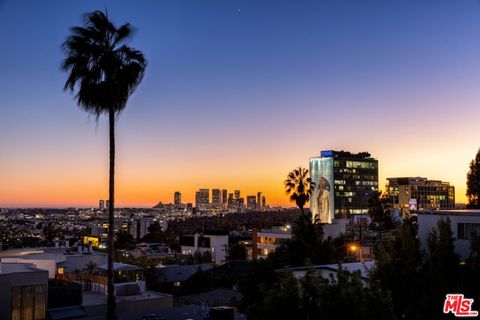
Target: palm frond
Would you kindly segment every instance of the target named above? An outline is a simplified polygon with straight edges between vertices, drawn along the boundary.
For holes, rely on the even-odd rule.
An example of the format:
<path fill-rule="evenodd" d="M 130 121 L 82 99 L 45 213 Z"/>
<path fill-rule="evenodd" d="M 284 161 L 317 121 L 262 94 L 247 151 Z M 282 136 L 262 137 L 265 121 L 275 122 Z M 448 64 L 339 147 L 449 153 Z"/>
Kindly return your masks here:
<path fill-rule="evenodd" d="M 287 178 L 284 182 L 285 190 L 287 195 L 289 195 L 289 201 L 294 202 L 302 209 L 303 207 L 309 200 L 315 185 L 309 177 L 309 173 L 308 169 L 298 167 L 293 170 L 287 174 Z"/>
<path fill-rule="evenodd" d="M 85 110 L 98 116 L 103 113 L 107 113 L 112 108 L 117 113 L 123 110 L 130 96 L 135 90 L 143 78 L 147 62 L 142 52 L 129 47 L 123 43 L 130 38 L 133 33 L 133 28 L 127 23 L 117 29 L 104 13 L 100 11 L 95 11 L 84 16 L 84 26 L 71 28 L 71 33 L 62 45 L 66 57 L 62 64 L 62 69 L 69 73 L 63 89 L 74 93 L 78 104 Z"/>

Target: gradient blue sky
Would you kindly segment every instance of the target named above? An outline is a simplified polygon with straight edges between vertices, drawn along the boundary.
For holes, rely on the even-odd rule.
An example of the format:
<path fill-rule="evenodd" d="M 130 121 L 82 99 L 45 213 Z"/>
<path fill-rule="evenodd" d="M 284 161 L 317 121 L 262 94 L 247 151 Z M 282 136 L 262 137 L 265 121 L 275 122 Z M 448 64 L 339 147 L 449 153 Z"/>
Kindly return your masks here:
<path fill-rule="evenodd" d="M 118 205 L 151 206 L 160 200 L 171 203 L 174 191 L 181 190 L 186 201 L 192 201 L 197 188 L 239 188 L 246 194 L 263 191 L 271 204 L 288 205 L 281 184 L 289 170 L 299 165 L 308 166 L 308 159 L 323 149 L 340 149 L 370 152 L 380 162 L 380 186 L 388 176 L 422 176 L 454 182 L 458 202 L 465 202 L 465 178 L 469 163 L 480 145 L 480 89 L 480 3 L 473 0 L 407 0 L 243 1 L 239 0 L 89 1 L 0 1 L 0 206 L 77 206 L 95 205 L 98 199 L 107 197 L 108 136 L 105 118 L 97 122 L 77 107 L 71 95 L 61 90 L 67 75 L 59 69 L 63 56 L 60 46 L 72 26 L 79 25 L 83 13 L 108 7 L 109 17 L 118 24 L 129 22 L 138 29 L 131 45 L 143 51 L 149 62 L 145 78 L 118 119 Z"/>

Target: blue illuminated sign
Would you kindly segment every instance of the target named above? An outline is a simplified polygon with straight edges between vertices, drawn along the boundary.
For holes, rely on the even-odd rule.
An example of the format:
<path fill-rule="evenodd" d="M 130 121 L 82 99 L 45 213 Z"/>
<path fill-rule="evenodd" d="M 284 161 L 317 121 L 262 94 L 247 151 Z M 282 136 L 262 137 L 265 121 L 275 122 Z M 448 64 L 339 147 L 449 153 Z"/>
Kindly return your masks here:
<path fill-rule="evenodd" d="M 333 150 L 324 150 L 320 152 L 321 157 L 332 157 L 333 155 Z"/>

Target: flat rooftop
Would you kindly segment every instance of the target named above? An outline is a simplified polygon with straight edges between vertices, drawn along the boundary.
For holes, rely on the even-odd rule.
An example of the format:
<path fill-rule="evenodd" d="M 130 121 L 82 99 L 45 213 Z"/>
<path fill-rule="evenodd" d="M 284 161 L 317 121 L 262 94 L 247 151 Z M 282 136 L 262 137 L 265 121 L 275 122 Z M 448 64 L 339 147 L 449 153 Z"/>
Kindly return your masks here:
<path fill-rule="evenodd" d="M 441 215 L 460 216 L 479 216 L 480 218 L 480 210 L 476 209 L 463 209 L 461 210 L 435 210 L 422 212 L 418 212 L 417 215 Z"/>
<path fill-rule="evenodd" d="M 67 248 L 56 248 L 49 247 L 45 248 L 30 248 L 14 249 L 10 250 L 0 251 L 0 258 L 12 257 L 30 259 L 54 259 L 59 257 L 68 256 L 80 256 L 87 255 L 89 256 L 106 255 L 106 253 L 99 252 L 93 251 L 93 253 L 84 254 L 76 252 L 74 249 L 71 253 L 67 254 Z"/>
<path fill-rule="evenodd" d="M 362 278 L 367 279 L 369 276 L 369 271 L 373 269 L 375 265 L 375 261 L 368 261 L 364 262 L 354 262 L 339 264 L 333 264 L 317 265 L 298 267 L 288 268 L 275 270 L 278 271 L 283 271 L 287 270 L 294 271 L 307 271 L 313 269 L 322 270 L 328 270 L 337 272 L 341 269 L 345 270 L 351 273 L 359 271 Z"/>
<path fill-rule="evenodd" d="M 130 296 L 116 296 L 117 303 L 136 301 L 152 300 L 157 299 L 172 298 L 173 296 L 169 294 L 158 292 L 151 291 L 147 291 L 141 294 Z M 97 293 L 89 292 L 82 292 L 83 301 L 82 306 L 86 306 L 107 305 L 107 295 Z"/>
<path fill-rule="evenodd" d="M 32 272 L 48 272 L 46 271 L 41 269 L 35 268 L 32 264 L 26 263 L 0 263 L 0 275 L 5 274 L 21 273 Z"/>
<path fill-rule="evenodd" d="M 161 319 L 176 320 L 183 320 L 187 319 L 196 320 L 205 320 L 208 314 L 209 309 L 205 307 L 193 305 L 184 306 L 172 308 L 160 308 L 154 312 L 143 311 L 141 310 L 125 313 L 118 313 L 117 316 L 119 320 L 140 320 L 144 316 L 152 316 L 155 314 L 156 317 Z M 88 316 L 83 320 L 104 320 L 105 316 Z M 245 318 L 240 318 L 236 317 L 236 319 L 247 319 Z"/>

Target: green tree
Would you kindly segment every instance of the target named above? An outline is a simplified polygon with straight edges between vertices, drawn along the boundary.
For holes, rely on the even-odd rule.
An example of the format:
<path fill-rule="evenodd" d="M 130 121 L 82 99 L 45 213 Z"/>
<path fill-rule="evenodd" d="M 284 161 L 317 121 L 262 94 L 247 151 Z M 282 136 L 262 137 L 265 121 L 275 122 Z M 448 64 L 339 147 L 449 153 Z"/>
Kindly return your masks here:
<path fill-rule="evenodd" d="M 340 269 L 336 274 L 336 278 L 332 278 L 327 282 L 321 282 L 319 298 L 317 304 L 320 315 L 319 319 L 331 320 L 354 319 L 386 319 L 394 319 L 391 296 L 386 292 L 382 291 L 376 283 L 372 282 L 369 286 L 365 286 L 359 272 L 351 273 L 345 270 Z"/>
<path fill-rule="evenodd" d="M 97 263 L 93 262 L 94 261 L 90 261 L 84 266 L 86 267 L 82 270 L 88 274 L 93 274 L 97 266 Z"/>
<path fill-rule="evenodd" d="M 248 319 L 260 320 L 267 319 L 282 319 L 331 320 L 356 319 L 365 320 L 375 319 L 382 320 L 395 319 L 392 307 L 392 301 L 390 295 L 379 287 L 377 283 L 373 282 L 366 286 L 359 272 L 351 273 L 345 270 L 340 269 L 335 276 L 325 280 L 312 269 L 308 271 L 305 276 L 299 280 L 295 279 L 291 272 L 281 272 L 272 284 L 262 281 L 256 283 L 256 291 L 252 292 L 254 299 L 242 297 L 242 302 L 249 301 L 250 303 L 246 309 L 240 303 L 240 310 L 246 313 Z M 240 287 L 242 295 L 246 295 L 245 287 Z M 252 282 L 251 288 L 255 287 Z"/>
<path fill-rule="evenodd" d="M 132 27 L 127 23 L 117 28 L 109 19 L 107 15 L 99 10 L 85 15 L 84 26 L 71 28 L 71 35 L 68 36 L 63 44 L 63 48 L 66 56 L 62 66 L 65 71 L 69 73 L 64 89 L 75 93 L 75 98 L 78 104 L 87 112 L 93 114 L 98 118 L 102 114 L 108 114 L 110 146 L 109 157 L 109 203 L 108 258 L 108 299 L 107 318 L 111 320 L 116 318 L 113 278 L 114 236 L 113 232 L 115 195 L 114 188 L 115 158 L 115 116 L 125 108 L 129 97 L 141 82 L 147 64 L 143 54 L 125 44 L 132 34 Z"/>
<path fill-rule="evenodd" d="M 55 238 L 58 236 L 58 231 L 55 227 L 53 223 L 50 222 L 43 226 L 43 235 L 45 239 L 45 245 L 48 246 L 52 246 Z"/>
<path fill-rule="evenodd" d="M 247 248 L 244 245 L 240 244 L 234 244 L 230 246 L 228 250 L 228 254 L 227 259 L 230 260 L 247 260 L 247 256 L 248 256 L 247 252 Z"/>
<path fill-rule="evenodd" d="M 393 303 L 393 310 L 398 319 L 413 319 L 418 315 L 420 306 L 423 299 L 423 295 L 420 289 L 422 286 L 422 277 L 421 273 L 422 263 L 422 257 L 417 236 L 417 226 L 410 221 L 406 221 L 401 227 L 396 230 L 392 239 L 380 242 L 375 248 L 375 253 L 376 261 L 375 268 L 371 275 L 372 281 L 378 282 L 381 288 L 386 292 L 391 292 Z"/>
<path fill-rule="evenodd" d="M 480 209 L 480 148 L 477 152 L 475 159 L 470 162 L 469 171 L 467 174 L 467 190 L 466 194 L 468 199 L 468 203 L 467 207 L 470 209 Z"/>
<path fill-rule="evenodd" d="M 448 218 L 445 220 L 439 220 L 437 224 L 437 228 L 432 230 L 428 235 L 427 239 L 428 247 L 428 254 L 424 266 L 423 274 L 425 281 L 425 293 L 426 300 L 424 314 L 428 314 L 439 317 L 441 316 L 442 304 L 446 294 L 459 291 L 460 277 L 460 260 L 455 250 L 453 234 L 451 228 L 450 220 Z"/>
<path fill-rule="evenodd" d="M 290 201 L 295 203 L 300 209 L 303 217 L 304 213 L 304 208 L 305 204 L 309 201 L 310 197 L 315 186 L 315 183 L 310 180 L 312 179 L 308 177 L 309 173 L 308 169 L 300 167 L 291 171 L 287 176 L 287 178 L 284 182 L 285 189 Z"/>
<path fill-rule="evenodd" d="M 300 291 L 296 279 L 292 276 L 291 272 L 280 275 L 280 280 L 268 289 L 264 288 L 264 295 L 259 306 L 257 308 L 257 315 L 250 314 L 249 319 L 266 319 L 264 320 L 272 319 L 285 320 L 296 319 L 300 319 L 304 318 L 300 302 Z"/>
<path fill-rule="evenodd" d="M 300 266 L 316 264 L 335 263 L 336 259 L 335 247 L 330 239 L 324 239 L 322 224 L 313 224 L 310 218 L 305 215 L 301 215 L 293 225 L 292 235 L 292 239 L 286 242 L 278 248 L 270 257 L 278 267 L 289 266 Z"/>
<path fill-rule="evenodd" d="M 116 236 L 116 239 L 114 247 L 119 250 L 130 250 L 134 248 L 135 248 L 135 242 L 132 235 L 129 232 L 121 230 L 123 231 L 118 232 Z"/>
<path fill-rule="evenodd" d="M 395 225 L 392 217 L 391 206 L 387 195 L 382 193 L 378 191 L 373 191 L 368 199 L 368 212 L 372 220 L 372 227 L 379 232 L 379 237 L 381 238 L 382 231 L 389 230 L 393 229 Z"/>
<path fill-rule="evenodd" d="M 164 232 L 161 226 L 158 222 L 154 222 L 147 229 L 149 233 L 144 236 L 143 241 L 153 243 L 161 243 L 165 241 L 166 237 Z"/>
<path fill-rule="evenodd" d="M 256 319 L 264 297 L 266 292 L 278 281 L 278 275 L 275 271 L 275 267 L 271 260 L 272 259 L 263 259 L 252 262 L 252 267 L 239 282 L 238 287 L 241 294 L 241 299 L 238 305 L 239 311 L 247 315 L 248 319 Z"/>

